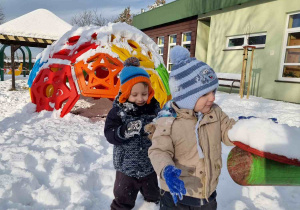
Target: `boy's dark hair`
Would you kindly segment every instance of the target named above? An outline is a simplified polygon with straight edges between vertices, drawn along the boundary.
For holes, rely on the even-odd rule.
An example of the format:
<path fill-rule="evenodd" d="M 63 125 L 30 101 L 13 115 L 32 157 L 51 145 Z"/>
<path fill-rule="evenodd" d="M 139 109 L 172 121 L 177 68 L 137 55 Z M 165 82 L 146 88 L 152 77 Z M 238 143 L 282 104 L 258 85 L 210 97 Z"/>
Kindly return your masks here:
<path fill-rule="evenodd" d="M 145 86 L 143 87 L 149 87 L 148 83 L 144 82 L 140 82 Z"/>

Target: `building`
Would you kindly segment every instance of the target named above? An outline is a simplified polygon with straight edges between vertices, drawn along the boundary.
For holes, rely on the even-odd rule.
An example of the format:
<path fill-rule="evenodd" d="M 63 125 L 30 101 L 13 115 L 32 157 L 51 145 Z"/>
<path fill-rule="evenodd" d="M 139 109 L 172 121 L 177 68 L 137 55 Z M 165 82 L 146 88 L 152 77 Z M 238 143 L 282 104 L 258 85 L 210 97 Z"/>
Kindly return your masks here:
<path fill-rule="evenodd" d="M 170 48 L 177 44 L 178 45 L 186 46 L 197 59 L 207 62 L 216 72 L 227 73 L 241 73 L 243 57 L 243 46 L 248 44 L 256 46 L 254 53 L 253 67 L 251 87 L 251 94 L 257 96 L 277 100 L 300 103 L 300 0 L 183 0 L 178 0 L 133 17 L 133 25 L 144 32 L 157 42 L 161 50 L 167 68 L 170 69 L 171 64 L 168 57 Z M 221 87 L 220 90 L 228 90 L 227 88 Z M 248 70 L 250 61 L 248 61 Z"/>

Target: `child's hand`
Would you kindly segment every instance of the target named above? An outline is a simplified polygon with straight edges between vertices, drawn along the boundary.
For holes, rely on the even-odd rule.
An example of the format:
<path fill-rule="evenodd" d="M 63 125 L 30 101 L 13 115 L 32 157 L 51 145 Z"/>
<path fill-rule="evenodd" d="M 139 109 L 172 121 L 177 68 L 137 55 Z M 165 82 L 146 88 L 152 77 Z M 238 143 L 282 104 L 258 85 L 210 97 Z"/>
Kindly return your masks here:
<path fill-rule="evenodd" d="M 144 130 L 147 134 L 149 139 L 152 140 L 153 135 L 156 129 L 156 127 L 154 123 L 150 123 L 146 125 L 145 124 Z"/>
<path fill-rule="evenodd" d="M 132 121 L 127 124 L 127 127 L 125 131 L 125 138 L 128 138 L 132 137 L 137 134 L 138 136 L 140 133 L 140 131 L 142 127 L 142 123 L 141 120 L 135 120 L 137 121 Z"/>
<path fill-rule="evenodd" d="M 186 190 L 184 186 L 184 182 L 183 181 L 179 179 L 180 173 L 181 175 L 181 170 L 171 165 L 169 165 L 165 167 L 163 175 L 170 190 L 170 192 L 173 198 L 174 203 L 177 204 L 178 200 L 177 195 L 181 201 L 186 193 Z"/>

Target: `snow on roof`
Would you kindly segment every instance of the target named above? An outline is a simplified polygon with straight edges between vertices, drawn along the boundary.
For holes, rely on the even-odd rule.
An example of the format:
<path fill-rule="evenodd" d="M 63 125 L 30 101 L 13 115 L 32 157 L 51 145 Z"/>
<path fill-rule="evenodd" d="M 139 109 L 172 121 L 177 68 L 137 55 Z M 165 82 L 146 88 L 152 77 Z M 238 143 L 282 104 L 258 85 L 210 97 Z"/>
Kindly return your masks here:
<path fill-rule="evenodd" d="M 19 36 L 36 38 L 51 39 L 55 40 L 59 39 L 62 35 L 72 28 L 72 26 L 66 22 L 61 19 L 51 12 L 45 9 L 38 9 L 31 12 L 14 19 L 1 25 L 0 26 L 0 34 L 10 35 L 15 36 Z"/>

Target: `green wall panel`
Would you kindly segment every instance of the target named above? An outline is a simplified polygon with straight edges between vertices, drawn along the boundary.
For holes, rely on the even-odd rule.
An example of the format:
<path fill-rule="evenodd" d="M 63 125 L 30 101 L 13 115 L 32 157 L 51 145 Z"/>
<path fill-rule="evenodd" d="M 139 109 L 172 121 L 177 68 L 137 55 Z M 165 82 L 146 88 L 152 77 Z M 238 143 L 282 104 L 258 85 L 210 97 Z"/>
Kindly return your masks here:
<path fill-rule="evenodd" d="M 206 13 L 217 10 L 252 1 L 259 1 L 257 0 L 178 0 L 165 5 L 138 15 L 134 16 L 133 21 L 134 26 L 140 29 L 144 29 L 155 26 L 167 23 L 186 18 L 201 14 Z"/>

